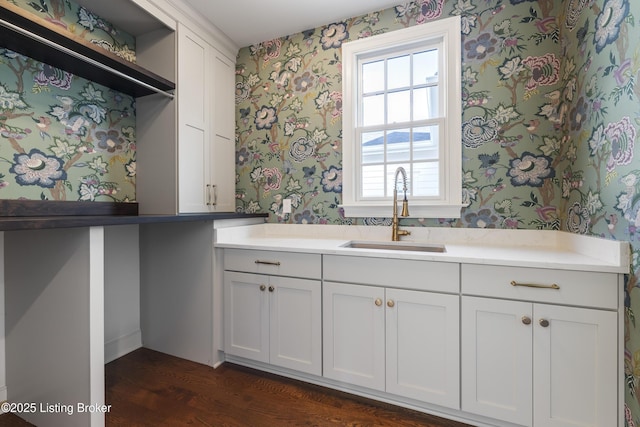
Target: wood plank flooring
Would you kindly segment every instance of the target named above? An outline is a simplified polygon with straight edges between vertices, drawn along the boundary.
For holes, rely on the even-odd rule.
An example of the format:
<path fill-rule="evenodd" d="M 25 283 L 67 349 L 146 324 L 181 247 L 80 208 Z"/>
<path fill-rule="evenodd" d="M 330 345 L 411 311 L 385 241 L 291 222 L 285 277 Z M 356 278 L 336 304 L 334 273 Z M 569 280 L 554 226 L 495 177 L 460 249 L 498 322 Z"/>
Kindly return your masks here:
<path fill-rule="evenodd" d="M 106 426 L 232 426 L 271 427 L 304 426 L 377 426 L 466 427 L 466 425 L 336 391 L 227 363 L 215 370 L 209 367 L 147 349 L 139 349 L 106 365 L 106 402 L 112 405 L 111 412 L 106 415 Z M 0 426 L 23 426 L 28 425 L 12 418 L 10 414 L 0 415 Z"/>

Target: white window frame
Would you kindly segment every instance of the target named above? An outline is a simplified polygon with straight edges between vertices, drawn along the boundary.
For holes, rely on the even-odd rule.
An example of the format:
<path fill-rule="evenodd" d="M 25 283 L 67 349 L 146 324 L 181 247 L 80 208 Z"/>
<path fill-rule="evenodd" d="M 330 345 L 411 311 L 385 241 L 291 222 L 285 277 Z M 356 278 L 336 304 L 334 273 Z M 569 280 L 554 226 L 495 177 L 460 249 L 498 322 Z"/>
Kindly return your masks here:
<path fill-rule="evenodd" d="M 410 213 L 412 217 L 423 218 L 460 218 L 462 206 L 462 131 L 461 58 L 461 25 L 460 16 L 455 16 L 342 44 L 343 62 L 343 192 L 343 202 L 342 206 L 346 217 L 389 217 L 393 214 L 392 197 L 378 200 L 359 200 L 360 189 L 359 184 L 360 157 L 356 132 L 358 113 L 359 73 L 358 66 L 359 58 L 396 50 L 400 52 L 423 41 L 429 45 L 439 43 L 444 54 L 442 68 L 438 71 L 442 83 L 439 102 L 443 109 L 444 125 L 441 130 L 440 177 L 441 193 L 439 198 L 409 199 Z"/>

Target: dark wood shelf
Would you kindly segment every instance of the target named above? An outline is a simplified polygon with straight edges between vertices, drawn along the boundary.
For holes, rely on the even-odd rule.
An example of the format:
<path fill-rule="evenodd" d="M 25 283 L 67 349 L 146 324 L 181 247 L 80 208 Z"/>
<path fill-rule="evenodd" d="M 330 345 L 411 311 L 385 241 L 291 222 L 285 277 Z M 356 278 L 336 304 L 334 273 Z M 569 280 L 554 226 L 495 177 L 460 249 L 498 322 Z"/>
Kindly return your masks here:
<path fill-rule="evenodd" d="M 62 28 L 6 1 L 0 0 L 0 20 L 17 27 L 25 32 L 5 26 L 0 21 L 0 46 L 105 86 L 135 97 L 146 96 L 157 92 L 145 84 L 166 93 L 175 89 L 174 83 L 118 56 L 67 32 Z M 69 51 L 59 50 L 38 39 L 39 37 Z M 103 65 L 113 71 L 102 68 Z M 139 82 L 131 81 L 127 76 Z M 28 33 L 36 36 L 32 37 Z"/>
<path fill-rule="evenodd" d="M 109 226 L 141 224 L 177 223 L 207 221 L 215 221 L 227 219 L 268 218 L 268 214 L 240 214 L 232 212 L 225 212 L 225 213 L 162 215 L 147 215 L 129 216 L 125 215 L 91 216 L 87 215 L 79 216 L 28 217 L 0 218 L 0 231 L 38 230 L 47 229 L 70 228 L 102 226 Z"/>
<path fill-rule="evenodd" d="M 208 221 L 228 219 L 257 218 L 268 218 L 268 214 L 264 213 L 254 214 L 244 214 L 233 212 L 177 214 L 138 215 L 138 202 L 109 202 L 65 201 L 13 200 L 0 200 L 0 231 L 28 230 L 118 225 Z"/>
<path fill-rule="evenodd" d="M 127 216 L 138 215 L 139 210 L 139 206 L 137 202 L 100 202 L 78 201 L 37 200 L 9 199 L 0 199 L 0 218 L 13 217 L 43 217 L 66 216 L 102 216 L 123 215 Z"/>

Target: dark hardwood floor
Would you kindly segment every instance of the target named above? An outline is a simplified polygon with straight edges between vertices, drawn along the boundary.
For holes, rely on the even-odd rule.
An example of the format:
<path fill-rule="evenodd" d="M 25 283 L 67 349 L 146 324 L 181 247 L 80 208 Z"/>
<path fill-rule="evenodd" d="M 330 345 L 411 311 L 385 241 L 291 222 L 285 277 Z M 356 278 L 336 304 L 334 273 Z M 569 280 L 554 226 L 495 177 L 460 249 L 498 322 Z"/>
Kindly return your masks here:
<path fill-rule="evenodd" d="M 314 426 L 384 426 L 465 427 L 466 425 L 313 385 L 227 363 L 215 370 L 209 367 L 146 349 L 140 349 L 106 365 L 106 403 L 113 405 L 106 418 L 107 426 L 243 426 L 259 427 Z M 0 425 L 22 426 L 27 425 L 7 414 L 0 417 Z"/>

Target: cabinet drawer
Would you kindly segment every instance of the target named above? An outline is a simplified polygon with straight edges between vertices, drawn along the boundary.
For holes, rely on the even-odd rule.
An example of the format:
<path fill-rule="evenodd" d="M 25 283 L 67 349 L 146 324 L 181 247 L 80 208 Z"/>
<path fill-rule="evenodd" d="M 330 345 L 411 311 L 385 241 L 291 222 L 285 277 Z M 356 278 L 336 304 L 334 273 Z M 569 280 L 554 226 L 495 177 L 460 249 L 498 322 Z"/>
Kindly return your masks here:
<path fill-rule="evenodd" d="M 225 249 L 224 254 L 224 270 L 264 274 L 317 279 L 321 279 L 321 255 L 289 252 L 285 252 L 254 250 L 232 249 Z"/>
<path fill-rule="evenodd" d="M 459 293 L 460 285 L 459 264 L 439 262 L 347 256 L 325 255 L 323 262 L 323 279 L 332 281 L 348 283 L 375 285 L 391 287 L 450 293 Z"/>
<path fill-rule="evenodd" d="M 610 309 L 618 309 L 618 293 L 621 289 L 618 285 L 618 275 L 614 273 L 605 273 L 512 267 L 463 264 L 461 270 L 461 288 L 463 294 L 529 301 Z M 558 289 L 553 289 L 551 285 L 557 285 Z M 517 286 L 512 285 L 513 281 Z"/>

